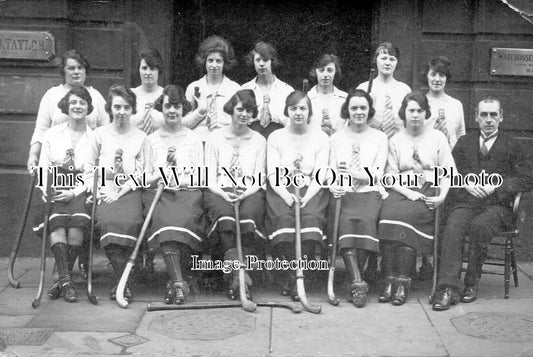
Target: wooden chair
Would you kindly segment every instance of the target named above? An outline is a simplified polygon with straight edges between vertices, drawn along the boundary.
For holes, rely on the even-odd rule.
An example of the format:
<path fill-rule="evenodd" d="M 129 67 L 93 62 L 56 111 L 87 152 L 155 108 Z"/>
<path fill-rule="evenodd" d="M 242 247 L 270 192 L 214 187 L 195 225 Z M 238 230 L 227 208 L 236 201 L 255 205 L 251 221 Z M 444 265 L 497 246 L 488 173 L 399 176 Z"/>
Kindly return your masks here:
<path fill-rule="evenodd" d="M 503 272 L 483 269 L 481 274 L 504 275 L 504 298 L 509 299 L 510 278 L 512 272 L 515 287 L 519 287 L 518 277 L 518 273 L 515 256 L 513 239 L 519 234 L 520 223 L 525 219 L 520 214 L 519 207 L 522 194 L 521 192 L 516 195 L 512 204 L 513 216 L 513 222 L 511 228 L 496 235 L 489 244 L 489 253 L 485 260 L 484 265 L 504 267 Z M 468 251 L 468 238 L 467 236 L 463 251 L 463 263 L 467 263 Z M 499 247 L 499 249 L 503 248 L 503 257 L 499 254 L 490 254 L 491 250 L 490 247 Z M 464 267 L 462 271 L 466 270 Z"/>

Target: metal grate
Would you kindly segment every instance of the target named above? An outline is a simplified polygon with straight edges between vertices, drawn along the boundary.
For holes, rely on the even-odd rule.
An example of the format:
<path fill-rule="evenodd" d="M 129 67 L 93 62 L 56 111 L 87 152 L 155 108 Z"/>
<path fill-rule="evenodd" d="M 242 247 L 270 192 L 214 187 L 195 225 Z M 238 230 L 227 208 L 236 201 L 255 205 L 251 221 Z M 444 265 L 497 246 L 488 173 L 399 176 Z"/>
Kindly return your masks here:
<path fill-rule="evenodd" d="M 494 341 L 505 342 L 529 342 L 533 340 L 533 317 L 524 315 L 492 312 L 478 312 L 476 313 L 469 313 L 451 320 L 454 325 L 459 332 L 470 336 Z"/>
<path fill-rule="evenodd" d="M 256 319 L 248 313 L 231 309 L 231 311 L 215 311 L 211 310 L 199 311 L 184 311 L 168 313 L 154 317 L 148 329 L 178 340 L 221 340 L 255 330 L 256 326 Z"/>

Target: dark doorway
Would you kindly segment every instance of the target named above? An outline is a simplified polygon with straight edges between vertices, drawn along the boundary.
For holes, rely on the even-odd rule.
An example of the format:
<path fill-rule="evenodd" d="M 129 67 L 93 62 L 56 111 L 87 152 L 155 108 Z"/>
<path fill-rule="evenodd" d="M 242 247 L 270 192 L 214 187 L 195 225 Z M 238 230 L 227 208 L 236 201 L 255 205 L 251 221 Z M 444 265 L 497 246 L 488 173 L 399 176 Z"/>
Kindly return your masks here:
<path fill-rule="evenodd" d="M 296 0 L 274 1 L 221 0 L 215 1 L 190 0 L 176 3 L 174 9 L 174 34 L 172 54 L 172 82 L 185 86 L 205 73 L 194 65 L 194 58 L 198 45 L 205 37 L 216 34 L 227 38 L 234 47 L 239 63 L 233 70 L 227 73 L 230 78 L 241 84 L 256 76 L 254 70 L 246 65 L 244 58 L 256 42 L 261 40 L 275 44 L 281 57 L 282 66 L 275 71 L 278 77 L 296 88 L 300 88 L 302 79 L 306 78 L 315 59 L 323 53 L 331 53 L 340 56 L 343 62 L 343 77 L 339 87 L 345 91 L 367 79 L 371 55 L 372 2 L 355 2 L 349 6 L 339 1 Z"/>

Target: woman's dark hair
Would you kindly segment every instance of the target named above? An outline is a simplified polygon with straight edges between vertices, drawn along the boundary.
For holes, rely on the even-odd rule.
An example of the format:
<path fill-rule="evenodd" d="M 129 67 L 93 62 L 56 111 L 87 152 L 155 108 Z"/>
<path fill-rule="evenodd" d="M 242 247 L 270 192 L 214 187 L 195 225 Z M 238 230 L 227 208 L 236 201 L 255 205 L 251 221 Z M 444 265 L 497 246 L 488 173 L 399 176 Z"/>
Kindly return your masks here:
<path fill-rule="evenodd" d="M 424 71 L 421 75 L 420 81 L 429 85 L 427 77 L 430 70 L 432 70 L 435 72 L 440 73 L 446 77 L 446 81 L 448 84 L 451 80 L 451 70 L 450 72 L 451 62 L 447 57 L 443 56 L 438 57 L 433 59 L 425 66 Z"/>
<path fill-rule="evenodd" d="M 335 66 L 335 70 L 334 83 L 337 84 L 342 77 L 341 65 L 341 61 L 339 57 L 335 55 L 331 54 L 324 54 L 318 58 L 314 63 L 309 73 L 310 78 L 317 80 L 316 69 L 322 68 L 326 66 L 332 62 Z"/>
<path fill-rule="evenodd" d="M 163 71 L 163 62 L 162 58 L 160 54 L 156 49 L 151 48 L 149 49 L 143 50 L 140 54 L 140 60 L 141 60 L 144 59 L 147 65 L 151 68 L 157 68 L 160 72 Z"/>
<path fill-rule="evenodd" d="M 75 95 L 82 99 L 86 101 L 88 105 L 87 116 L 91 113 L 93 109 L 92 100 L 90 94 L 86 88 L 82 86 L 73 86 L 58 103 L 58 106 L 63 114 L 68 115 L 69 113 L 69 103 L 71 95 Z"/>
<path fill-rule="evenodd" d="M 382 42 L 384 43 L 380 43 L 376 49 L 373 59 L 373 63 L 376 63 L 377 58 L 381 52 L 388 54 L 390 56 L 395 56 L 397 60 L 399 65 L 400 59 L 400 51 L 398 47 L 392 43 L 390 42 Z"/>
<path fill-rule="evenodd" d="M 312 116 L 313 114 L 311 101 L 310 100 L 306 93 L 302 92 L 303 91 L 296 90 L 289 94 L 286 99 L 284 111 L 284 115 L 288 117 L 288 108 L 295 105 L 305 98 L 307 102 L 308 108 L 308 118 L 307 123 L 309 124 Z"/>
<path fill-rule="evenodd" d="M 230 115 L 233 115 L 235 106 L 240 102 L 245 110 L 253 111 L 252 117 L 255 118 L 258 114 L 257 104 L 254 91 L 250 89 L 241 89 L 234 94 L 226 103 L 223 108 L 224 112 Z"/>
<path fill-rule="evenodd" d="M 207 38 L 201 43 L 198 49 L 195 59 L 196 64 L 201 70 L 205 70 L 206 61 L 208 56 L 212 53 L 218 52 L 222 55 L 224 62 L 224 70 L 229 70 L 236 64 L 234 52 L 233 48 L 229 42 L 223 38 L 219 36 L 214 35 Z"/>
<path fill-rule="evenodd" d="M 373 106 L 373 101 L 370 95 L 366 91 L 359 89 L 355 89 L 349 93 L 345 101 L 342 106 L 340 115 L 342 119 L 348 120 L 350 116 L 349 113 L 349 105 L 351 98 L 356 97 L 361 97 L 365 98 L 367 102 L 369 107 L 369 111 L 367 121 L 371 119 L 375 114 L 375 110 Z"/>
<path fill-rule="evenodd" d="M 191 104 L 186 100 L 185 95 L 183 90 L 180 86 L 174 85 L 167 85 L 164 89 L 162 95 L 158 97 L 154 103 L 154 109 L 158 111 L 162 112 L 164 97 L 168 95 L 168 102 L 172 105 L 176 105 L 181 104 L 182 108 L 182 115 L 184 116 L 191 111 Z"/>
<path fill-rule="evenodd" d="M 63 55 L 60 69 L 60 73 L 63 78 L 65 77 L 65 67 L 68 59 L 73 59 L 77 61 L 81 66 L 85 68 L 86 74 L 88 73 L 90 67 L 88 62 L 84 55 L 79 51 L 75 49 L 73 49 L 66 51 Z"/>
<path fill-rule="evenodd" d="M 417 102 L 420 107 L 425 111 L 425 119 L 431 118 L 431 113 L 428 101 L 426 96 L 421 93 L 417 91 L 413 91 L 405 96 L 403 100 L 398 114 L 401 120 L 404 121 L 405 126 L 405 114 L 406 108 L 409 102 L 409 101 L 413 101 Z"/>
<path fill-rule="evenodd" d="M 260 56 L 265 61 L 271 60 L 271 64 L 272 68 L 278 68 L 281 64 L 276 48 L 272 45 L 265 42 L 261 41 L 256 43 L 253 49 L 249 52 L 245 58 L 247 65 L 254 66 L 254 58 L 256 54 Z"/>
<path fill-rule="evenodd" d="M 123 98 L 126 102 L 132 106 L 132 114 L 137 114 L 136 105 L 136 96 L 134 92 L 129 88 L 123 85 L 113 85 L 109 90 L 107 100 L 105 107 L 106 110 L 110 116 L 111 120 L 113 120 L 112 115 L 111 109 L 112 101 L 114 97 L 119 96 Z"/>

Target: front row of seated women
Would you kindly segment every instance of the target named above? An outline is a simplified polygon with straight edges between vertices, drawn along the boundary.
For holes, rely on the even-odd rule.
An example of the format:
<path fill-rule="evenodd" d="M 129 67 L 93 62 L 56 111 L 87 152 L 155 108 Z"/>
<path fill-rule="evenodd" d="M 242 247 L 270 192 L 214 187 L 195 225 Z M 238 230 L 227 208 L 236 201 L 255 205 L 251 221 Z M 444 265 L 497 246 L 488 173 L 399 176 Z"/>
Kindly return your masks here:
<path fill-rule="evenodd" d="M 188 293 L 187 281 L 191 256 L 202 251 L 223 253 L 225 260 L 237 260 L 235 202 L 239 201 L 241 234 L 244 254 L 262 255 L 268 240 L 276 258 L 295 260 L 295 205 L 299 200 L 301 217 L 302 255 L 312 259 L 318 247 L 326 243 L 325 237 L 331 238 L 333 218 L 329 212 L 337 199 L 341 200 L 338 248 L 344 260 L 348 274 L 347 288 L 350 301 L 357 307 L 365 306 L 369 285 L 361 278 L 368 253 L 382 251 L 387 283 L 379 301 L 402 305 L 407 298 L 411 268 L 417 251 L 426 252 L 432 243 L 434 209 L 444 201 L 450 184 L 445 180 L 440 183 L 440 193 L 428 184 L 433 178 L 429 171 L 435 166 L 454 167 L 454 162 L 444 134 L 424 124 L 430 113 L 426 97 L 416 92 L 406 95 L 399 113 L 407 128 L 389 141 L 384 133 L 367 125 L 374 113 L 371 97 L 364 90 L 356 90 L 347 96 L 340 115 L 349 123 L 329 138 L 324 132 L 311 129 L 312 108 L 309 96 L 296 90 L 287 96 L 284 114 L 290 119 L 288 125 L 272 133 L 267 141 L 248 125 L 258 113 L 254 90 L 248 89 L 238 90 L 223 107 L 231 119 L 231 124 L 211 135 L 205 143 L 205 159 L 202 138 L 182 124 L 182 119 L 191 109 L 180 86 L 168 85 L 153 107 L 163 113 L 164 125 L 148 136 L 129 121 L 137 108 L 135 93 L 123 86 L 112 86 L 106 108 L 112 119 L 110 124 L 92 131 L 83 122 L 92 109 L 91 98 L 81 86 L 73 88 L 59 105 L 69 117 L 68 123 L 50 129 L 45 136 L 40 167 L 61 166 L 72 171 L 85 171 L 84 180 L 75 187 L 57 191 L 53 198 L 50 235 L 60 279 L 48 290 L 51 298 L 62 296 L 69 302 L 76 301 L 77 295 L 70 278 L 71 270 L 68 251 L 78 249 L 89 226 L 90 210 L 85 203 L 86 191 L 91 193 L 94 179 L 98 179 L 96 225 L 100 233 L 100 242 L 112 266 L 117 280 L 121 276 L 154 196 L 155 187 L 165 174 L 165 188 L 153 214 L 146 237 L 150 250 L 161 250 L 169 277 L 165 303 L 182 305 Z M 422 179 L 408 188 L 399 184 L 391 185 L 390 197 L 378 183 L 384 172 L 421 175 Z M 330 166 L 337 172 L 351 177 L 354 183 L 349 185 L 331 184 L 327 190 L 314 178 L 316 170 Z M 298 198 L 293 185 L 280 185 L 274 173 L 281 168 L 287 168 L 289 176 L 299 172 L 305 181 Z M 207 169 L 209 184 L 205 190 L 189 184 L 188 178 L 196 168 L 205 165 Z M 287 274 L 282 293 L 297 301 L 294 275 Z M 235 270 L 228 284 L 228 298 L 237 299 L 239 282 Z M 138 183 L 143 175 L 150 188 L 141 188 Z M 124 292 L 125 300 L 133 299 L 128 285 Z M 251 278 L 246 276 L 246 292 L 250 292 Z M 253 182 L 243 177 L 268 178 Z M 373 183 L 364 169 L 370 169 L 374 178 Z M 116 298 L 116 284 L 111 291 L 111 299 Z M 235 183 L 227 176 L 228 171 L 236 178 Z M 94 166 L 105 167 L 106 171 L 94 170 Z M 172 179 L 174 169 L 180 180 Z M 105 177 L 94 177 L 104 172 Z"/>

